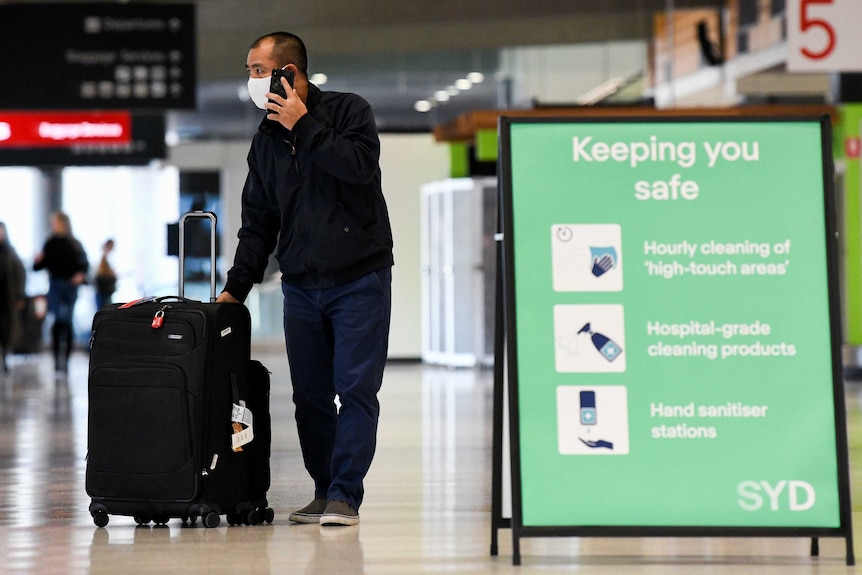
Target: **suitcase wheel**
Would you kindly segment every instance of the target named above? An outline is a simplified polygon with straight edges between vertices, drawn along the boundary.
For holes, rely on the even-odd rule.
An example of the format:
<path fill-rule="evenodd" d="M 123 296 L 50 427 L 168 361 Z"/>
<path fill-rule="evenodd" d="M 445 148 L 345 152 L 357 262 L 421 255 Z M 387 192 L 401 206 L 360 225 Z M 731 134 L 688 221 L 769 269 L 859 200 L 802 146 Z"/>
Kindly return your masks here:
<path fill-rule="evenodd" d="M 105 512 L 99 511 L 92 514 L 94 523 L 96 526 L 101 528 L 106 526 L 109 522 L 109 515 Z"/>
<path fill-rule="evenodd" d="M 264 508 L 263 507 L 252 510 L 250 513 L 249 511 L 247 524 L 254 525 L 259 525 L 265 522 L 265 523 L 270 524 L 274 519 L 274 510 L 268 507 Z"/>
<path fill-rule="evenodd" d="M 152 520 L 148 517 L 139 516 L 135 515 L 137 516 L 133 516 L 133 518 L 137 525 L 143 526 L 148 525 L 151 521 Z"/>
<path fill-rule="evenodd" d="M 210 511 L 204 515 L 203 520 L 205 527 L 210 528 L 214 528 L 218 526 L 220 522 L 220 517 L 218 513 L 213 511 Z"/>

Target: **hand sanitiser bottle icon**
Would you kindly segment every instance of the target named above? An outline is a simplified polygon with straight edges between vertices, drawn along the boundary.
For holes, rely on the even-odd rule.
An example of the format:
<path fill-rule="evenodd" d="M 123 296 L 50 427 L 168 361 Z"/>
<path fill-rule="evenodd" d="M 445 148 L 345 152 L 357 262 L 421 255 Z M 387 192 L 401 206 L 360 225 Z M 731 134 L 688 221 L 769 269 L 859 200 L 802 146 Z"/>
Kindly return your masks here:
<path fill-rule="evenodd" d="M 578 334 L 584 333 L 588 333 L 595 348 L 610 362 L 614 361 L 622 352 L 622 349 L 612 340 L 603 334 L 592 331 L 590 323 L 588 321 L 578 332 Z"/>
<path fill-rule="evenodd" d="M 596 400 L 594 391 L 583 390 L 579 392 L 580 408 L 580 421 L 581 425 L 588 426 L 596 425 L 597 421 Z"/>

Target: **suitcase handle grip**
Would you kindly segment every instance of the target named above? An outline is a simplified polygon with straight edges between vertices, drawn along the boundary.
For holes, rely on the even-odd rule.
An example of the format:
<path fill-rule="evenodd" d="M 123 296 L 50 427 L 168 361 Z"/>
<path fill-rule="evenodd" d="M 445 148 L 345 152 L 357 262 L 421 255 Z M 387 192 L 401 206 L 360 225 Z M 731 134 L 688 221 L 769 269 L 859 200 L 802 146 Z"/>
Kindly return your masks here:
<path fill-rule="evenodd" d="M 149 296 L 130 301 L 119 306 L 118 309 L 125 309 L 139 305 L 149 303 L 161 303 L 168 300 L 173 300 L 178 302 L 191 303 L 199 303 L 194 300 L 180 296 L 172 296 Z"/>
<path fill-rule="evenodd" d="M 178 231 L 179 238 L 178 247 L 179 271 L 179 295 L 182 299 L 184 295 L 185 273 L 185 224 L 187 219 L 210 219 L 210 302 L 216 302 L 216 230 L 217 218 L 215 213 L 208 211 L 197 210 L 182 214 L 179 220 Z"/>
<path fill-rule="evenodd" d="M 152 302 L 157 303 L 161 303 L 169 301 L 179 302 L 184 303 L 198 303 L 197 301 L 192 299 L 179 296 L 175 296 L 164 296 L 158 297 L 153 299 Z"/>

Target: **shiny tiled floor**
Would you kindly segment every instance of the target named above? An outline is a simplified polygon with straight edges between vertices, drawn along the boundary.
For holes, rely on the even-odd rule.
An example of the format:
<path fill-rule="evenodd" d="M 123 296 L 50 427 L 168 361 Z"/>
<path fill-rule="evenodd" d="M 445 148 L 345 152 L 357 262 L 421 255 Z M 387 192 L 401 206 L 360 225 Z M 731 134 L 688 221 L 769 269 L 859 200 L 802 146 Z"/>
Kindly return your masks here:
<path fill-rule="evenodd" d="M 47 358 L 14 358 L 11 374 L 0 378 L 0 574 L 227 573 L 232 574 L 283 573 L 334 574 L 488 573 L 725 574 L 811 574 L 854 573 L 858 569 L 846 566 L 843 539 L 822 539 L 820 557 L 810 558 L 808 539 L 646 538 L 608 539 L 546 538 L 521 540 L 522 566 L 512 566 L 510 530 L 500 530 L 500 556 L 490 556 L 491 372 L 394 363 L 388 366 L 381 398 L 383 410 L 377 459 L 367 480 L 367 493 L 360 527 L 336 528 L 288 524 L 287 512 L 306 503 L 312 491 L 300 461 L 287 384 L 276 376 L 286 373 L 286 360 L 278 350 L 258 350 L 254 353 L 275 373 L 272 400 L 274 420 L 273 485 L 268 497 L 277 514 L 273 525 L 250 527 L 183 528 L 176 519 L 163 527 L 137 527 L 132 519 L 113 515 L 107 528 L 95 528 L 87 510 L 89 502 L 83 484 L 86 449 L 86 354 L 74 355 L 68 379 L 56 379 Z M 855 509 L 862 503 L 862 384 L 849 383 L 848 396 Z M 854 512 L 858 547 L 861 513 Z"/>

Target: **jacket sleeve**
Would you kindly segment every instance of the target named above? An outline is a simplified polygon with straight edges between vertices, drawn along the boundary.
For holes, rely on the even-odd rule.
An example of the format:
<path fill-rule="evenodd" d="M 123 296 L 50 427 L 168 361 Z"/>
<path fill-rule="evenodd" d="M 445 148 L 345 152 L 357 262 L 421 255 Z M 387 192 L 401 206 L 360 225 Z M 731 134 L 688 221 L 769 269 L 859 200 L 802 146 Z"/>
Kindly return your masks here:
<path fill-rule="evenodd" d="M 232 267 L 228 272 L 224 290 L 240 301 L 244 301 L 255 283 L 260 283 L 267 266 L 269 256 L 274 249 L 277 239 L 279 227 L 278 214 L 274 212 L 268 200 L 257 171 L 252 160 L 252 151 L 249 155 L 249 171 L 242 193 L 242 205 L 241 226 L 237 236 L 239 240 Z"/>
<path fill-rule="evenodd" d="M 50 253 L 49 245 L 50 239 L 43 244 L 42 248 L 39 253 L 35 257 L 32 266 L 33 271 L 39 271 L 47 269 L 48 260 L 48 253 Z"/>
<path fill-rule="evenodd" d="M 304 115 L 294 126 L 293 131 L 297 136 L 298 146 L 306 149 L 315 164 L 338 179 L 351 184 L 368 184 L 377 176 L 379 169 L 380 144 L 375 121 L 371 107 L 364 99 L 355 95 L 343 95 L 345 100 L 335 107 L 334 118 L 331 123 L 320 120 L 311 113 Z"/>

